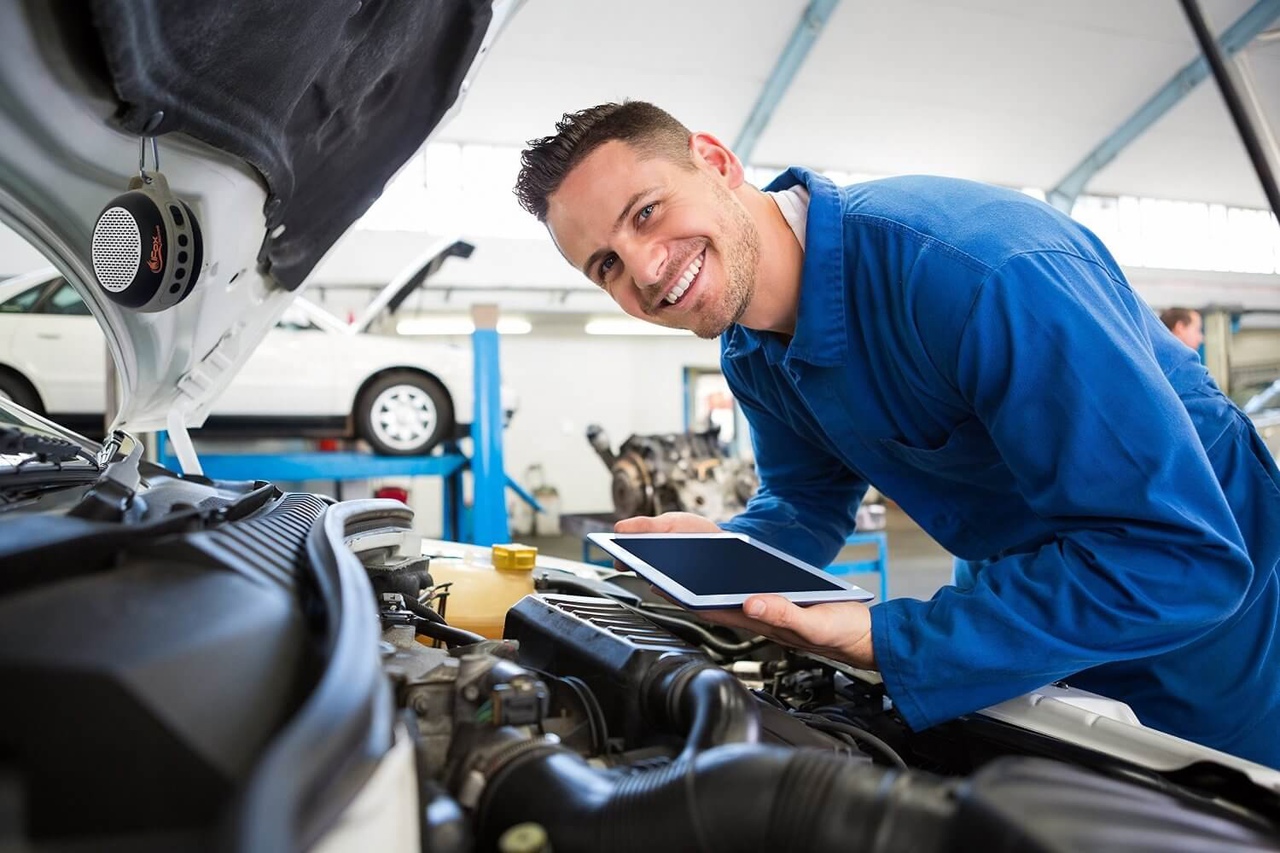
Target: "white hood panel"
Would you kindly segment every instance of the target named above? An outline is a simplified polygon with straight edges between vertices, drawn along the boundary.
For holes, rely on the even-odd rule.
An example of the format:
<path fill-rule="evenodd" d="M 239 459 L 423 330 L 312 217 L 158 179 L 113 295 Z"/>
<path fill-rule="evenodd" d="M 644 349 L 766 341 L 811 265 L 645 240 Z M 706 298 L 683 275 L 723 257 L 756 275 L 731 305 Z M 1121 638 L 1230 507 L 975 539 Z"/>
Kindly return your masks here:
<path fill-rule="evenodd" d="M 0 96 L 6 101 L 0 119 L 0 212 L 7 223 L 43 252 L 77 288 L 102 325 L 119 374 L 122 404 L 115 425 L 133 432 L 167 428 L 170 410 L 178 410 L 187 426 L 202 425 L 211 404 L 295 295 L 280 289 L 242 262 L 256 256 L 266 224 L 261 211 L 267 193 L 252 171 L 204 146 L 161 140 L 160 165 L 176 195 L 189 203 L 199 218 L 205 241 L 205 264 L 193 294 L 175 308 L 158 314 L 138 314 L 102 298 L 88 261 L 92 230 L 98 212 L 124 189 L 137 168 L 139 141 L 110 129 L 109 121 L 114 105 L 108 98 L 90 97 L 54 72 L 40 55 L 17 4 L 0 4 Z"/>
<path fill-rule="evenodd" d="M 159 137 L 159 166 L 174 194 L 195 210 L 204 240 L 203 266 L 193 292 L 179 305 L 159 313 L 143 314 L 119 307 L 102 296 L 89 263 L 92 232 L 97 215 L 137 175 L 140 139 L 115 129 L 119 102 L 104 83 L 92 83 L 93 72 L 57 53 L 75 51 L 49 31 L 51 22 L 27 17 L 27 3 L 0 3 L 0 219 L 42 252 L 78 290 L 102 326 L 118 373 L 119 401 L 115 427 L 140 432 L 203 424 L 213 403 L 297 294 L 258 270 L 257 258 L 268 236 L 264 208 L 269 192 L 259 172 L 239 159 L 176 132 Z M 521 0 L 497 0 L 478 56 L 482 56 Z M 87 15 L 87 10 L 75 5 L 66 14 Z M 322 211 L 310 221 L 323 223 L 330 214 Z M 478 60 L 467 70 L 467 79 L 476 74 Z M 61 15 L 58 7 L 34 7 Z M 74 57 L 91 65 L 91 57 Z M 281 237 L 283 225 L 270 238 Z"/>

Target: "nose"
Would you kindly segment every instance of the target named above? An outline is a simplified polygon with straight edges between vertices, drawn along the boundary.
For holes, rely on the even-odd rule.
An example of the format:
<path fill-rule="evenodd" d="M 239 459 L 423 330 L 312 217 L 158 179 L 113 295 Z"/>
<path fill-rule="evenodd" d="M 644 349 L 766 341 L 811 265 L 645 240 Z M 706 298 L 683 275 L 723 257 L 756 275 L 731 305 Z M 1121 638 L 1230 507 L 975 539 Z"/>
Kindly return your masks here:
<path fill-rule="evenodd" d="M 668 254 L 664 245 L 658 240 L 633 240 L 630 245 L 619 247 L 619 252 L 626 267 L 632 271 L 632 276 L 637 286 L 643 288 L 652 287 L 660 282 Z"/>

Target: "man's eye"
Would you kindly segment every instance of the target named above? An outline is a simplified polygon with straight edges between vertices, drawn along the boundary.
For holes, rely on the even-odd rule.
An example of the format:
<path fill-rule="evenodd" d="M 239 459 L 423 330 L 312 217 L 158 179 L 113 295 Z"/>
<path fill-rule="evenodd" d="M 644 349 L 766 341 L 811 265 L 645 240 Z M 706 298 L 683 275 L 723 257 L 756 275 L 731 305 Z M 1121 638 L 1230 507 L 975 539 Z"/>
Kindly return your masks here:
<path fill-rule="evenodd" d="M 652 214 L 655 208 L 656 204 L 649 204 L 640 210 L 637 215 L 638 221 L 643 221 L 649 218 Z"/>
<path fill-rule="evenodd" d="M 607 255 L 601 262 L 599 268 L 599 278 L 603 281 L 607 276 L 609 272 L 613 267 L 617 258 L 615 255 Z"/>

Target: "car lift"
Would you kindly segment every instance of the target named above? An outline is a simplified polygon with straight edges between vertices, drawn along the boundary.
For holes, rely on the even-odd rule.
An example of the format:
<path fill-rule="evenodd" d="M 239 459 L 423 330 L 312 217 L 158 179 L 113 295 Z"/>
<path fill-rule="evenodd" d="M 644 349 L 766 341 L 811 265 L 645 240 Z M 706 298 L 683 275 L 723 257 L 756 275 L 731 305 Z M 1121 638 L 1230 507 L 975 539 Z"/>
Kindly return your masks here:
<path fill-rule="evenodd" d="M 501 403 L 497 306 L 473 306 L 474 411 L 471 429 L 473 452 L 469 459 L 454 442 L 446 442 L 443 454 L 422 456 L 380 456 L 358 451 L 325 452 L 200 454 L 204 475 L 213 479 L 288 482 L 318 479 L 341 481 L 397 476 L 439 476 L 443 478 L 443 539 L 486 546 L 509 541 L 510 537 L 504 490 L 509 487 L 537 511 L 542 511 L 539 503 L 504 472 L 502 447 L 503 415 Z M 469 468 L 473 477 L 473 507 L 468 515 L 463 504 L 463 472 Z M 169 451 L 169 441 L 160 441 L 160 464 L 177 470 L 179 460 Z"/>

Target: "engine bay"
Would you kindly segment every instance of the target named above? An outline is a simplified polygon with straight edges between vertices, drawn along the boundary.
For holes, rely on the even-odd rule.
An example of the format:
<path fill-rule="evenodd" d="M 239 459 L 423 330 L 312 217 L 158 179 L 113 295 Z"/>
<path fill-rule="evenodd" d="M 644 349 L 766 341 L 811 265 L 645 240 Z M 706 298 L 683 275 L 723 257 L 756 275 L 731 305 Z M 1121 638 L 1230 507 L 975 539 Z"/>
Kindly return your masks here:
<path fill-rule="evenodd" d="M 974 714 L 917 734 L 901 722 L 876 675 L 702 622 L 626 575 L 603 579 L 559 569 L 538 570 L 535 590 L 508 611 L 501 639 L 488 639 L 448 624 L 467 604 L 430 573 L 458 556 L 424 546 L 407 508 L 394 501 L 333 502 L 313 495 L 282 493 L 266 483 L 213 483 L 149 468 L 129 519 L 75 518 L 71 499 L 35 500 L 10 513 L 0 553 L 0 666 L 8 701 L 0 704 L 0 834 L 23 850 L 337 849 L 334 835 L 370 839 L 368 827 L 399 822 L 409 848 L 429 851 L 518 850 L 1071 850 L 1272 849 L 1280 847 L 1280 797 L 1232 769 L 1206 764 L 1161 772 L 989 717 Z"/>

